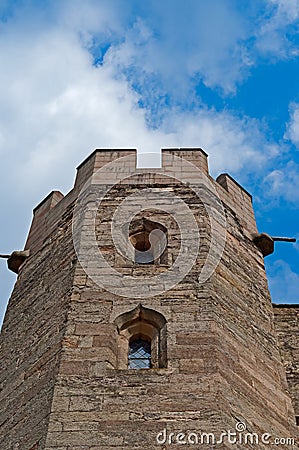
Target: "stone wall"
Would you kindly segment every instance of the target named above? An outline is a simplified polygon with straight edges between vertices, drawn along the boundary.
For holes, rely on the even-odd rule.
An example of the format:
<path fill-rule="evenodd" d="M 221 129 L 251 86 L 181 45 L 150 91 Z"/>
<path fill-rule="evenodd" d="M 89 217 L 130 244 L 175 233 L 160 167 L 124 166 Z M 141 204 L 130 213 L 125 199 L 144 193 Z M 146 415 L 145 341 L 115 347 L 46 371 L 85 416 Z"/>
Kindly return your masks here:
<path fill-rule="evenodd" d="M 280 349 L 281 357 L 285 368 L 290 395 L 292 399 L 296 417 L 297 417 L 297 425 L 299 425 L 299 305 L 290 305 L 276 304 L 274 307 L 274 321 Z"/>
<path fill-rule="evenodd" d="M 71 211 L 67 209 L 50 238 L 46 239 L 40 250 L 29 258 L 20 270 L 19 275 L 10 300 L 3 325 L 0 339 L 1 357 L 0 363 L 1 371 L 1 387 L 0 402 L 1 406 L 0 435 L 0 450 L 27 450 L 44 448 L 55 381 L 60 359 L 62 343 L 65 331 L 67 310 L 72 289 L 73 267 L 74 252 L 72 246 L 70 222 Z M 39 443 L 39 447 L 35 447 L 35 443 Z"/>
<path fill-rule="evenodd" d="M 257 233 L 250 195 L 225 173 L 215 181 L 208 175 L 207 156 L 201 149 L 163 151 L 163 170 L 142 170 L 135 176 L 135 151 L 96 151 L 79 167 L 75 188 L 65 197 L 55 191 L 37 208 L 26 246 L 33 252 L 22 268 L 5 319 L 2 337 L 4 352 L 3 378 L 5 385 L 4 397 L 7 406 L 1 431 L 3 436 L 1 449 L 14 450 L 17 443 L 24 450 L 54 450 L 86 450 L 175 448 L 175 444 L 162 446 L 156 442 L 157 434 L 164 429 L 176 435 L 180 432 L 213 433 L 218 439 L 222 431 L 234 430 L 238 422 L 245 423 L 249 433 L 268 433 L 275 437 L 291 437 L 295 435 L 294 414 L 274 329 L 272 306 L 261 252 L 253 242 L 253 235 Z M 166 273 L 176 259 L 181 243 L 179 228 L 175 222 L 163 209 L 163 200 L 155 208 L 139 215 L 166 227 L 168 234 L 167 261 L 162 264 L 138 265 L 120 255 L 114 247 L 111 232 L 114 211 L 123 200 L 154 186 L 156 192 L 173 193 L 186 204 L 194 216 L 200 235 L 200 249 L 195 263 L 187 275 L 170 289 L 142 298 L 137 295 L 146 277 Z M 142 370 L 130 370 L 123 367 L 123 339 L 118 324 L 120 315 L 142 308 L 154 310 L 166 319 L 167 366 Z M 90 176 L 110 161 L 128 155 L 125 166 L 112 167 L 105 174 L 105 182 L 111 187 L 94 217 L 87 208 L 80 211 L 88 226 L 84 236 L 79 235 L 79 250 L 87 256 L 88 276 L 75 255 L 72 239 L 72 213 L 78 194 Z M 205 204 L 212 192 L 205 189 L 209 196 L 199 199 L 192 189 L 192 180 L 186 184 L 178 181 L 191 176 L 188 167 L 176 158 L 179 154 L 200 169 L 223 203 L 226 224 L 212 224 Z M 126 276 L 133 276 L 138 288 L 119 296 L 115 291 L 101 287 L 94 277 L 99 270 L 104 274 L 106 269 L 93 260 L 89 226 L 94 226 L 96 242 L 108 262 L 120 275 L 120 288 Z M 199 283 L 199 275 L 209 256 L 212 225 L 216 227 L 217 245 L 221 247 L 220 238 L 226 233 L 225 245 L 219 265 L 208 280 Z M 88 202 L 96 199 L 105 186 L 101 185 L 99 190 L 91 188 L 82 199 Z M 121 173 L 127 173 L 132 176 L 115 184 Z M 241 450 L 245 446 L 240 442 L 232 447 Z M 225 440 L 219 448 L 232 448 Z M 174 170 L 178 180 L 168 178 Z M 259 443 L 258 448 L 267 449 L 269 445 Z M 257 448 L 255 444 L 248 443 L 245 448 Z M 190 444 L 184 448 L 197 448 Z"/>

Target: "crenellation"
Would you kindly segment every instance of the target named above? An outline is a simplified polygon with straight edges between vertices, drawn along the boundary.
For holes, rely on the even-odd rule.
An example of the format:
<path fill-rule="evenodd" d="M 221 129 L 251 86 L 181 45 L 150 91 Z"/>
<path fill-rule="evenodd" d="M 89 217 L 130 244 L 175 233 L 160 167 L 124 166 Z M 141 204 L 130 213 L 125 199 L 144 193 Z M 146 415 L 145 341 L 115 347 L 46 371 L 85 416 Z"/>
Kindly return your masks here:
<path fill-rule="evenodd" d="M 67 207 L 73 203 L 82 187 L 96 172 L 114 160 L 128 156 L 132 157 L 129 162 L 124 162 L 123 172 L 133 176 L 136 171 L 136 150 L 121 149 L 116 151 L 100 149 L 95 151 L 77 167 L 77 175 L 74 187 L 66 197 L 58 191 L 54 191 L 41 202 L 34 210 L 35 214 L 32 225 L 25 247 L 35 251 L 39 250 L 45 238 L 53 232 Z M 177 178 L 198 181 L 198 174 L 193 174 L 193 165 L 202 171 L 211 180 L 208 171 L 207 154 L 201 149 L 162 149 L 162 169 L 138 169 L 139 174 L 134 179 L 137 184 L 146 184 L 176 185 L 176 181 L 168 176 L 168 172 L 173 177 L 173 171 L 177 172 Z M 218 190 L 221 199 L 235 209 L 243 225 L 244 229 L 248 229 L 249 236 L 257 232 L 252 208 L 251 197 L 246 191 L 227 174 L 222 174 L 217 178 L 215 186 L 220 185 L 229 193 L 229 196 Z M 102 183 L 113 184 L 119 180 L 119 173 L 105 169 L 105 175 L 94 178 Z M 178 160 L 174 161 L 173 157 L 179 157 L 190 164 L 179 164 Z M 125 178 L 118 184 L 126 185 L 131 183 L 130 179 Z"/>
<path fill-rule="evenodd" d="M 167 164 L 169 164 L 169 168 L 173 171 L 174 160 L 173 156 L 179 157 L 193 164 L 201 170 L 205 175 L 209 175 L 208 166 L 208 155 L 200 148 L 179 148 L 175 149 L 162 149 L 162 166 L 167 170 Z M 184 170 L 188 170 L 188 166 L 184 166 Z M 179 166 L 178 170 L 183 170 Z"/>
<path fill-rule="evenodd" d="M 1 401 L 5 408 L 1 417 L 0 449 L 49 450 L 98 450 L 157 449 L 156 434 L 166 428 L 174 433 L 191 430 L 219 433 L 223 430 L 235 430 L 237 419 L 243 419 L 248 430 L 258 433 L 270 433 L 274 436 L 296 436 L 295 417 L 298 413 L 298 308 L 274 308 L 275 321 L 261 252 L 252 239 L 256 226 L 250 195 L 226 173 L 213 180 L 208 173 L 207 155 L 200 149 L 163 149 L 161 169 L 136 169 L 136 150 L 96 150 L 79 166 L 74 188 L 65 197 L 56 190 L 36 208 L 26 247 L 31 249 L 31 255 L 21 267 L 4 322 L 0 341 L 1 351 Z M 111 233 L 111 223 L 115 211 L 123 201 L 153 186 L 157 192 L 173 194 L 187 205 L 196 222 L 188 230 L 186 241 L 193 241 L 192 229 L 197 227 L 200 235 L 200 245 L 193 264 L 182 279 L 167 287 L 164 278 L 158 287 L 154 285 L 155 276 L 166 275 L 182 250 L 180 228 L 174 217 L 162 209 L 168 205 L 164 197 L 158 198 L 154 208 L 147 211 L 148 202 L 138 201 L 145 208 L 135 216 L 130 235 L 145 247 L 156 222 L 167 232 L 166 253 L 149 264 L 143 264 L 120 255 Z M 95 175 L 95 180 L 105 189 L 105 182 L 111 186 L 95 216 L 86 209 L 85 233 L 80 242 L 80 251 L 85 250 L 86 264 L 75 251 L 72 232 L 73 214 L 80 190 L 92 175 L 105 166 L 107 177 Z M 128 352 L 134 339 L 146 339 L 151 343 L 150 369 L 129 369 Z M 226 221 L 221 221 L 219 210 L 215 224 L 211 222 L 206 203 L 215 208 L 214 195 L 221 200 Z M 118 285 L 105 287 L 98 282 L 98 274 L 109 276 L 111 266 L 119 272 Z M 103 255 L 108 266 L 93 257 L 94 249 L 89 240 L 96 235 L 96 251 Z M 81 200 L 93 201 L 100 192 L 95 184 Z M 207 279 L 199 278 L 207 264 L 217 260 Z M 200 181 L 205 187 L 203 198 L 199 198 L 192 188 Z M 139 297 L 148 276 L 154 281 L 147 286 L 147 297 Z M 123 289 L 128 277 L 134 277 L 135 287 Z M 120 176 L 130 177 L 113 186 Z M 236 444 L 235 449 L 243 450 L 244 445 Z M 191 247 L 184 252 L 190 258 Z M 270 446 L 260 445 L 261 450 L 265 450 Z M 111 161 L 118 164 L 106 168 Z M 231 448 L 225 442 L 221 448 Z M 249 450 L 257 447 L 248 443 Z"/>
<path fill-rule="evenodd" d="M 125 170 L 130 170 L 134 171 L 136 167 L 136 150 L 132 149 L 119 149 L 115 150 L 103 149 L 97 149 L 84 161 L 77 167 L 77 174 L 74 187 L 79 190 L 83 187 L 86 182 L 93 176 L 96 171 L 100 169 L 107 164 L 114 160 L 127 156 L 132 156 L 130 163 L 126 163 L 127 169 Z"/>

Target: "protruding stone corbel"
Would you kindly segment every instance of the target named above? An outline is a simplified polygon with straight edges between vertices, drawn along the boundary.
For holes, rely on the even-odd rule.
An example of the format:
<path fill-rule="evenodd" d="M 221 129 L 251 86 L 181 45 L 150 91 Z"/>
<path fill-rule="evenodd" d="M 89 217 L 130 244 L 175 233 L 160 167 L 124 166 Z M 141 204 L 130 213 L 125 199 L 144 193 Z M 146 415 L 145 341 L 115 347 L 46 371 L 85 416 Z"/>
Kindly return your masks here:
<path fill-rule="evenodd" d="M 283 242 L 296 242 L 296 238 L 276 237 L 272 237 L 265 233 L 261 233 L 253 236 L 253 241 L 257 247 L 261 250 L 261 251 L 264 257 L 274 252 L 274 242 L 278 241 Z"/>
<path fill-rule="evenodd" d="M 261 233 L 261 234 L 254 235 L 253 240 L 255 244 L 261 251 L 264 257 L 274 252 L 274 242 L 272 238 L 272 237 L 265 233 Z"/>
<path fill-rule="evenodd" d="M 7 258 L 7 263 L 9 270 L 13 271 L 14 273 L 18 273 L 20 267 L 24 262 L 30 255 L 30 250 L 25 250 L 23 251 L 15 251 L 10 255 L 0 255 L 0 258 Z"/>

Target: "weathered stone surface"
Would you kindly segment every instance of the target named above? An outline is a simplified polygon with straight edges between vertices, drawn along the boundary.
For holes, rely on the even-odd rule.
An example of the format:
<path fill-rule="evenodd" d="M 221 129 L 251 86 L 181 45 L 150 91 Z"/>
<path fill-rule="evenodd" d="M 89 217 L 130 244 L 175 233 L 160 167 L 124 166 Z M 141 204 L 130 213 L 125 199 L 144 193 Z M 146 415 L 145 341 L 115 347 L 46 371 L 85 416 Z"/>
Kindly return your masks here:
<path fill-rule="evenodd" d="M 1 334 L 0 344 L 1 350 L 1 374 L 0 378 L 1 388 L 0 399 L 1 407 L 0 448 L 5 450 L 30 449 L 39 443 L 40 449 L 46 437 L 56 375 L 59 364 L 66 322 L 67 312 L 72 287 L 73 271 L 69 263 L 73 258 L 73 248 L 71 238 L 71 228 L 66 228 L 63 238 L 57 232 L 52 235 L 51 243 L 46 244 L 41 252 L 36 254 L 22 266 L 6 315 Z"/>
<path fill-rule="evenodd" d="M 299 413 L 299 305 L 278 305 L 274 305 L 274 322 L 279 344 L 281 356 L 286 372 L 289 393 L 292 399 L 296 417 L 298 423 Z"/>
<path fill-rule="evenodd" d="M 163 211 L 163 201 L 155 208 L 136 216 L 137 221 L 143 216 L 148 220 L 162 224 L 167 230 L 167 259 L 165 264 L 135 265 L 116 251 L 111 233 L 111 223 L 116 207 L 132 194 L 140 192 L 143 187 L 154 187 L 162 192 L 172 192 L 186 203 L 193 214 L 200 233 L 200 250 L 195 263 L 183 280 L 171 288 L 142 299 L 129 292 L 127 297 L 106 291 L 86 275 L 74 251 L 72 237 L 72 211 L 80 188 L 98 168 L 126 154 L 131 155 L 128 166 L 134 176 L 135 153 L 131 151 L 107 151 L 96 151 L 79 167 L 75 189 L 65 197 L 55 191 L 37 208 L 27 242 L 32 252 L 31 258 L 22 265 L 7 311 L 1 336 L 1 397 L 0 450 L 86 450 L 175 448 L 175 441 L 160 446 L 156 440 L 158 433 L 167 428 L 167 434 L 187 431 L 214 433 L 218 438 L 223 430 L 235 430 L 237 421 L 246 423 L 247 431 L 259 434 L 268 433 L 275 437 L 295 437 L 294 412 L 291 397 L 296 411 L 298 406 L 297 371 L 298 318 L 293 311 L 275 309 L 275 333 L 272 306 L 261 252 L 252 241 L 252 235 L 257 232 L 250 195 L 226 174 L 215 181 L 209 178 L 222 201 L 226 217 L 226 243 L 219 265 L 207 281 L 199 284 L 198 276 L 206 261 L 211 242 L 211 225 L 205 206 L 190 187 L 168 178 L 161 172 L 142 173 L 111 188 L 96 214 L 95 231 L 97 243 L 107 262 L 121 274 L 120 281 L 127 275 L 135 276 L 137 289 L 145 277 L 165 273 L 177 258 L 181 244 L 180 230 L 175 220 Z M 167 362 L 166 367 L 138 370 L 122 368 L 125 335 L 121 335 L 118 317 L 134 310 L 141 303 L 144 310 L 153 310 L 165 318 L 166 324 L 159 337 Z M 180 154 L 207 174 L 207 160 L 203 150 L 185 150 Z M 172 160 L 178 174 L 188 172 L 174 157 L 180 153 L 175 149 L 163 151 L 163 161 L 170 173 Z M 79 243 L 89 256 L 91 233 Z M 100 268 L 91 259 L 89 267 L 94 274 Z M 237 443 L 232 447 L 244 450 L 244 443 Z M 282 359 L 287 369 L 290 395 Z M 270 448 L 267 444 L 259 443 L 259 449 Z M 226 441 L 219 448 L 232 448 Z M 245 448 L 254 449 L 258 446 L 248 443 Z M 112 171 L 110 181 L 117 178 L 117 173 Z M 287 448 L 282 443 L 274 448 Z M 185 448 L 197 447 L 188 443 Z M 133 319 L 130 327 L 137 326 Z"/>

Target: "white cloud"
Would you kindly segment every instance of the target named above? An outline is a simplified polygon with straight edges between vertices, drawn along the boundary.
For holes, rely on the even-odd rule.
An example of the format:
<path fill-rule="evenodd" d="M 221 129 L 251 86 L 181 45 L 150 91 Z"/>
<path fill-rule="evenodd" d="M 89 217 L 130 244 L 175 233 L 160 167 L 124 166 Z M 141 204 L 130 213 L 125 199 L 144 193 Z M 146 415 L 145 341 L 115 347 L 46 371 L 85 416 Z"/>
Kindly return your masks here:
<path fill-rule="evenodd" d="M 278 199 L 283 199 L 288 201 L 291 203 L 297 204 L 299 200 L 299 165 L 292 161 L 291 161 L 281 169 L 277 169 L 272 171 L 265 177 L 264 184 L 265 191 L 270 198 L 280 200 Z"/>
<path fill-rule="evenodd" d="M 66 0 L 62 2 L 55 0 L 37 8 L 24 7 L 15 8 L 15 16 L 9 21 L 18 37 L 28 32 L 24 24 L 34 24 L 29 33 L 33 36 L 58 28 L 66 34 L 77 34 L 82 43 L 96 55 L 103 45 L 110 47 L 105 61 L 115 68 L 116 72 L 123 71 L 135 85 L 141 83 L 145 89 L 150 77 L 158 76 L 160 92 L 167 92 L 182 97 L 192 94 L 193 82 L 201 80 L 209 87 L 219 89 L 226 94 L 234 93 L 238 84 L 245 79 L 261 53 L 281 58 L 294 56 L 298 50 L 291 42 L 290 26 L 295 25 L 291 31 L 295 34 L 295 27 L 299 19 L 299 0 L 267 0 L 256 2 L 241 8 L 237 1 L 231 0 L 200 2 L 196 0 L 189 0 L 187 4 L 181 0 L 150 0 L 139 6 L 137 17 L 132 2 L 123 2 L 119 0 L 87 0 L 83 2 L 76 0 Z M 261 14 L 266 4 L 266 14 Z"/>
<path fill-rule="evenodd" d="M 272 21 L 277 23 L 278 25 L 283 26 L 287 25 L 295 21 L 299 18 L 299 0 L 269 0 L 269 4 L 277 8 L 273 16 Z"/>
<path fill-rule="evenodd" d="M 191 95 L 195 84 L 201 81 L 208 87 L 218 89 L 224 95 L 234 94 L 238 85 L 249 76 L 250 71 L 260 58 L 271 57 L 276 60 L 297 57 L 299 53 L 299 49 L 294 36 L 298 35 L 299 15 L 299 0 L 267 0 L 256 2 L 241 8 L 238 2 L 231 0 L 200 2 L 191 0 L 187 3 L 177 0 L 173 7 L 173 0 L 165 0 L 161 2 L 154 1 L 148 2 L 151 14 L 151 20 L 141 16 L 135 19 L 133 26 L 119 43 L 110 47 L 107 57 L 110 65 L 114 65 L 117 72 L 126 70 L 129 78 L 135 84 L 141 83 L 144 89 L 152 77 L 159 76 L 159 87 L 162 94 L 166 86 L 173 96 L 180 99 Z"/>
<path fill-rule="evenodd" d="M 101 0 L 101 3 L 97 0 L 88 0 L 83 2 L 80 0 L 64 0 L 63 2 L 59 1 L 55 1 L 55 17 L 59 25 L 70 30 L 78 31 L 84 33 L 89 33 L 93 35 L 98 33 L 103 34 L 109 34 L 121 29 L 122 15 L 124 15 L 124 8 L 121 8 L 122 4 L 121 0 Z"/>
<path fill-rule="evenodd" d="M 177 142 L 182 146 L 187 145 L 194 146 L 203 144 L 210 156 L 210 163 L 213 174 L 215 175 L 220 172 L 228 171 L 234 173 L 253 170 L 257 172 L 264 167 L 275 152 L 272 146 L 267 144 L 260 130 L 260 124 L 252 119 L 243 118 L 242 120 L 226 112 L 218 113 L 212 110 L 202 109 L 200 112 L 181 115 L 170 114 L 164 124 L 165 129 L 172 131 Z"/>
<path fill-rule="evenodd" d="M 191 1 L 187 3 L 177 1 L 174 9 L 172 1 L 166 0 L 162 2 L 151 2 L 151 22 L 139 17 L 132 28 L 127 34 L 123 42 L 116 46 L 111 47 L 107 56 L 110 64 L 114 64 L 117 70 L 129 69 L 134 66 L 137 76 L 146 78 L 146 75 L 160 74 L 161 80 L 173 94 L 185 95 L 187 91 L 187 84 L 195 77 L 202 80 L 208 87 L 219 87 L 227 93 L 234 92 L 236 83 L 243 79 L 244 73 L 251 64 L 246 48 L 243 41 L 247 38 L 248 26 L 231 2 L 227 0 L 220 2 L 213 0 L 206 2 Z"/>
<path fill-rule="evenodd" d="M 285 138 L 291 140 L 297 147 L 299 150 L 299 104 L 297 103 L 292 103 L 289 110 L 290 112 L 290 119 L 288 124 L 287 125 L 287 129 L 285 134 Z"/>
<path fill-rule="evenodd" d="M 257 40 L 257 49 L 264 55 L 273 56 L 283 59 L 299 55 L 299 47 L 292 43 L 292 36 L 298 33 L 299 9 L 299 0 L 268 0 L 268 8 L 267 13 L 260 22 L 260 26 L 256 32 Z M 289 27 L 296 25 L 292 29 Z"/>
<path fill-rule="evenodd" d="M 65 190 L 70 187 L 73 176 L 73 167 L 83 159 L 94 147 L 137 147 L 143 151 L 157 151 L 164 146 L 204 146 L 211 155 L 211 162 L 215 171 L 219 169 L 237 171 L 255 159 L 260 163 L 265 162 L 268 150 L 256 122 L 246 119 L 241 120 L 228 113 L 221 113 L 202 107 L 195 113 L 187 114 L 173 108 L 168 110 L 167 117 L 158 129 L 152 130 L 147 127 L 145 117 L 146 111 L 138 106 L 139 97 L 123 76 L 115 76 L 115 61 L 107 56 L 103 65 L 95 67 L 91 56 L 76 34 L 76 19 L 73 24 L 74 30 L 66 29 L 60 24 L 51 25 L 49 29 L 38 27 L 31 32 L 29 23 L 27 29 L 20 27 L 18 21 L 11 25 L 7 22 L 0 40 L 0 57 L 5 71 L 0 72 L 0 151 L 3 155 L 4 183 L 12 172 L 19 182 L 16 188 L 16 194 L 25 196 L 26 192 L 34 196 L 57 185 Z M 123 60 L 131 58 L 126 47 L 118 47 L 118 56 Z M 148 40 L 150 32 L 140 24 L 138 32 L 142 39 Z M 93 28 L 95 23 L 89 24 L 89 17 L 97 23 L 89 10 L 86 28 Z M 259 151 L 261 143 L 266 154 Z M 81 29 L 85 22 L 83 18 L 80 23 Z"/>
<path fill-rule="evenodd" d="M 298 284 L 299 286 L 299 274 L 293 271 L 289 264 L 282 260 L 277 260 L 272 264 L 267 264 L 267 270 L 269 285 L 273 302 L 276 303 L 299 303 Z"/>

